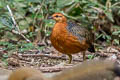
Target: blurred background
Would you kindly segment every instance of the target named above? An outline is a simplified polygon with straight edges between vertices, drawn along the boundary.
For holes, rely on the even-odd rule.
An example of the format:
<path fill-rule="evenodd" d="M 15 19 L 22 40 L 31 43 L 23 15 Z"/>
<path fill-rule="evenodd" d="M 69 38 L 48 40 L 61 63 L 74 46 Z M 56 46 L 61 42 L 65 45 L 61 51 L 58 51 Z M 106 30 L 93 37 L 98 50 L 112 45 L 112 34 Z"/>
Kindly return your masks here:
<path fill-rule="evenodd" d="M 81 25 L 87 27 L 90 29 L 94 32 L 95 38 L 95 47 L 98 51 L 103 49 L 106 47 L 113 46 L 118 48 L 116 49 L 119 49 L 120 39 L 120 0 L 0 0 L 0 51 L 1 61 L 5 62 L 6 65 L 8 65 L 8 61 L 6 61 L 11 54 L 16 53 L 26 53 L 31 52 L 32 49 L 35 54 L 39 53 L 46 53 L 46 54 L 50 53 L 54 53 L 54 48 L 51 48 L 52 46 L 49 40 L 49 37 L 52 30 L 52 28 L 55 22 L 53 20 L 49 20 L 46 18 L 56 12 L 60 12 L 64 14 L 69 20 L 72 20 L 79 24 L 83 24 Z M 9 13 L 11 9 L 12 13 Z M 15 22 L 13 21 L 15 18 Z M 12 14 L 13 16 L 10 15 Z"/>

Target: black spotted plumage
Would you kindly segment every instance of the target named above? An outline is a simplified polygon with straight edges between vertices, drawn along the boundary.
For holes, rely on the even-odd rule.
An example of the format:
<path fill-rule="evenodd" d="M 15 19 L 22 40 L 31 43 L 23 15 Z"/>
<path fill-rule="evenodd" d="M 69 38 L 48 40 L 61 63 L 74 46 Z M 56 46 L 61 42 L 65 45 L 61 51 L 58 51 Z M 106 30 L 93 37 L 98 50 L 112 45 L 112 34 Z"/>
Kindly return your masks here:
<path fill-rule="evenodd" d="M 87 40 L 85 41 L 89 44 L 90 48 L 89 46 L 88 51 L 93 52 L 95 52 L 94 45 L 90 42 L 93 42 L 94 38 L 94 36 L 92 32 L 85 27 L 83 27 L 73 22 L 69 21 L 66 23 L 68 24 L 67 27 L 66 27 L 69 32 L 73 34 L 72 35 L 76 36 L 81 43 L 83 40 Z"/>

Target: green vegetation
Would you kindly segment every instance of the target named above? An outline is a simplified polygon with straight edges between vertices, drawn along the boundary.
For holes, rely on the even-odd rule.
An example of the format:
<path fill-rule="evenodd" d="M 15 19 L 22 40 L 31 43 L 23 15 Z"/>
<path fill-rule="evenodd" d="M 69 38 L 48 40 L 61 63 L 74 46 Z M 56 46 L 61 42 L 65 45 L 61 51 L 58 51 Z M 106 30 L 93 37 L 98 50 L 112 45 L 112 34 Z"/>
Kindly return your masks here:
<path fill-rule="evenodd" d="M 0 0 L 0 46 L 2 46 L 4 50 L 11 50 L 15 51 L 15 50 L 23 52 L 24 51 L 36 48 L 34 44 L 33 46 L 33 43 L 37 44 L 39 42 L 47 42 L 44 40 L 48 39 L 49 36 L 51 32 L 52 27 L 54 22 L 52 20 L 48 20 L 47 17 L 52 14 L 56 12 L 60 12 L 67 16 L 68 18 L 73 20 L 79 23 L 83 24 L 83 26 L 87 26 L 92 29 L 95 34 L 96 38 L 96 42 L 97 44 L 97 40 L 101 40 L 101 38 L 109 44 L 114 40 L 113 44 L 117 46 L 120 44 L 120 1 L 118 0 Z M 9 5 L 11 10 L 12 10 L 14 18 L 17 24 L 17 27 L 14 23 L 11 16 L 9 11 L 8 10 L 7 5 Z M 40 46 L 36 49 L 42 49 L 44 48 Z M 31 41 L 29 44 L 27 41 L 26 41 L 27 39 Z M 25 39 L 24 37 L 25 35 Z"/>

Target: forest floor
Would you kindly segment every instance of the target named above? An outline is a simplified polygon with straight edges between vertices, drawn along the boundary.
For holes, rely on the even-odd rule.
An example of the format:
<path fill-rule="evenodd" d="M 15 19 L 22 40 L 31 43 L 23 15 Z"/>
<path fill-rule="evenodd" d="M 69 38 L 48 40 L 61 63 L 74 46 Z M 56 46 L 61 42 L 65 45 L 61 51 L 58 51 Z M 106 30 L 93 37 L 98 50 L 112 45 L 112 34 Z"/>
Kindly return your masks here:
<path fill-rule="evenodd" d="M 72 65 L 75 65 L 79 63 L 79 64 L 83 62 L 82 58 L 82 54 L 80 53 L 71 55 L 73 56 L 72 64 L 68 65 L 63 65 L 66 64 L 68 62 L 69 58 L 64 54 L 62 54 L 55 50 L 52 46 L 50 47 L 51 46 L 47 46 L 41 51 L 36 49 L 27 51 L 23 53 L 20 53 L 16 51 L 17 52 L 13 52 L 12 51 L 11 56 L 10 55 L 7 59 L 3 59 L 1 56 L 2 54 L 6 54 L 9 52 L 2 50 L 2 47 L 0 47 L 0 55 L 1 53 L 0 58 L 1 58 L 0 61 L 0 68 L 9 70 L 13 70 L 20 67 L 24 66 L 33 67 L 41 71 L 46 74 L 54 74 L 54 73 L 62 71 L 64 69 L 69 68 L 74 66 Z M 96 52 L 95 53 L 91 53 L 87 51 L 86 52 L 87 61 L 88 60 L 94 59 L 97 60 L 101 59 L 106 60 L 120 60 L 120 48 L 113 46 L 107 46 L 101 49 L 96 50 Z"/>

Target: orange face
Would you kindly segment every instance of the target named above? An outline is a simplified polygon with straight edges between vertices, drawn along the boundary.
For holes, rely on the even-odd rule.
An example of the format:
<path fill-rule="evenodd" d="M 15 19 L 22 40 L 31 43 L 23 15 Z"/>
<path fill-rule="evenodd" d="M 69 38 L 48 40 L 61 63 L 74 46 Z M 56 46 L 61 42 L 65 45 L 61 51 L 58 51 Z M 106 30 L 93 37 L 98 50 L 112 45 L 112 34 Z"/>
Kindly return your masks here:
<path fill-rule="evenodd" d="M 61 13 L 55 13 L 49 18 L 55 20 L 57 22 L 65 22 L 66 21 L 66 17 Z"/>

